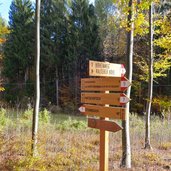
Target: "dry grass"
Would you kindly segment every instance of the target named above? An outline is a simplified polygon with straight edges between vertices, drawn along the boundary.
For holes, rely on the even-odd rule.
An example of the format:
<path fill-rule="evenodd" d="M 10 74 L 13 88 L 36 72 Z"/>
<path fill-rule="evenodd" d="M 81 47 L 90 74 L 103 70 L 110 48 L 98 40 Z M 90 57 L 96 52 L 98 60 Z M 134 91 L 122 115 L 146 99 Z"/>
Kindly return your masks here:
<path fill-rule="evenodd" d="M 61 123 L 62 129 L 54 123 L 52 124 L 46 124 L 40 123 L 39 130 L 39 140 L 38 146 L 39 156 L 36 158 L 31 157 L 30 151 L 31 147 L 31 131 L 30 122 L 22 121 L 17 121 L 10 125 L 6 125 L 1 129 L 0 138 L 0 170 L 4 171 L 8 170 L 21 171 L 83 171 L 95 171 L 99 169 L 99 132 L 92 129 L 88 129 L 85 127 L 86 123 L 84 119 L 78 122 L 70 120 Z M 158 171 L 170 168 L 171 162 L 171 137 L 169 131 L 171 132 L 170 123 L 162 122 L 158 119 L 154 119 L 151 126 L 152 134 L 151 133 L 153 150 L 152 151 L 144 150 L 144 124 L 142 119 L 132 115 L 131 120 L 131 127 L 130 131 L 131 135 L 132 159 L 132 170 L 139 171 L 143 170 L 152 171 L 150 170 Z M 110 133 L 110 139 L 109 170 L 125 170 L 119 167 L 122 155 L 121 140 L 121 132 L 116 133 Z M 70 129 L 68 129 L 68 124 L 70 125 Z M 64 128 L 66 123 L 66 129 Z"/>

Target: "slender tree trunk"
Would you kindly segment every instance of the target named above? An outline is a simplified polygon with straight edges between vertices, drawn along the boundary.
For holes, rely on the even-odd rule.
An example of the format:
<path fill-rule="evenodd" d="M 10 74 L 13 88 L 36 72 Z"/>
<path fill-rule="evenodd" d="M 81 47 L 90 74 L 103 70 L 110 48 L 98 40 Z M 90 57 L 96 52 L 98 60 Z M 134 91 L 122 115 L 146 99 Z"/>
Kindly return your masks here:
<path fill-rule="evenodd" d="M 77 105 L 78 99 L 78 79 L 79 81 L 78 74 L 79 76 L 78 65 L 79 61 L 77 59 L 75 62 L 75 105 Z"/>
<path fill-rule="evenodd" d="M 145 149 L 151 149 L 150 138 L 150 119 L 151 107 L 153 92 L 153 7 L 152 2 L 149 8 L 149 43 L 150 47 L 149 52 L 149 73 L 148 90 L 148 98 L 146 108 L 146 123 L 145 140 Z"/>
<path fill-rule="evenodd" d="M 58 70 L 56 66 L 56 104 L 58 108 L 59 106 L 59 83 L 58 74 Z"/>
<path fill-rule="evenodd" d="M 29 67 L 27 67 L 25 71 L 24 82 L 25 80 L 24 84 L 25 83 L 28 81 L 29 77 Z"/>
<path fill-rule="evenodd" d="M 35 99 L 36 101 L 34 109 L 33 118 L 32 135 L 32 152 L 33 156 L 36 156 L 37 152 L 37 141 L 38 125 L 38 116 L 39 112 L 40 96 L 40 77 L 39 73 L 40 67 L 40 8 L 41 0 L 36 0 L 36 99 Z"/>
<path fill-rule="evenodd" d="M 129 127 L 129 115 L 130 103 L 127 103 L 126 106 L 126 120 L 124 121 L 122 121 L 123 130 L 122 133 L 122 156 L 121 167 L 130 168 L 131 168 L 131 152 Z M 133 63 L 133 36 L 134 30 L 133 13 L 134 9 L 133 4 L 133 0 L 130 0 L 129 3 L 129 7 L 130 9 L 128 17 L 128 26 L 130 29 L 130 30 L 127 34 L 127 60 L 126 64 L 127 64 L 126 68 L 127 74 L 126 74 L 130 82 L 132 82 Z M 131 86 L 130 86 L 127 91 L 127 96 L 130 97 L 131 90 Z"/>

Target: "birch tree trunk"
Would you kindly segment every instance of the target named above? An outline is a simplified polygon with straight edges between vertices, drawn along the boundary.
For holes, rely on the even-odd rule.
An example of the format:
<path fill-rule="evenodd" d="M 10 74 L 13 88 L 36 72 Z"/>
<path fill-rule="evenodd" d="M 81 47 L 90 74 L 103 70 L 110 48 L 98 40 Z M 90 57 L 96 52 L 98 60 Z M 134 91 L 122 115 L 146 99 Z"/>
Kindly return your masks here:
<path fill-rule="evenodd" d="M 133 0 L 129 0 L 129 5 L 128 3 L 130 10 L 128 16 L 128 26 L 130 29 L 130 30 L 127 34 L 127 54 L 126 71 L 126 75 L 130 82 L 132 82 L 133 63 L 133 40 L 134 40 L 133 36 L 134 30 L 133 13 L 134 13 Z M 131 168 L 131 153 L 130 138 L 129 121 L 129 113 L 130 105 L 129 101 L 126 105 L 126 120 L 124 121 L 122 121 L 123 130 L 122 131 L 122 156 L 121 167 L 130 168 Z M 127 91 L 127 96 L 130 97 L 131 90 L 131 86 L 130 86 Z"/>
<path fill-rule="evenodd" d="M 39 72 L 40 68 L 40 8 L 41 0 L 36 0 L 36 94 L 35 105 L 33 114 L 33 118 L 32 133 L 32 152 L 33 156 L 36 156 L 37 154 L 37 142 L 38 126 L 38 120 L 40 99 L 40 76 Z"/>
<path fill-rule="evenodd" d="M 150 44 L 149 49 L 149 74 L 148 89 L 148 93 L 146 109 L 146 123 L 145 140 L 145 149 L 151 149 L 152 147 L 151 148 L 150 137 L 150 119 L 151 107 L 153 92 L 153 5 L 151 2 L 149 9 L 149 46 Z"/>

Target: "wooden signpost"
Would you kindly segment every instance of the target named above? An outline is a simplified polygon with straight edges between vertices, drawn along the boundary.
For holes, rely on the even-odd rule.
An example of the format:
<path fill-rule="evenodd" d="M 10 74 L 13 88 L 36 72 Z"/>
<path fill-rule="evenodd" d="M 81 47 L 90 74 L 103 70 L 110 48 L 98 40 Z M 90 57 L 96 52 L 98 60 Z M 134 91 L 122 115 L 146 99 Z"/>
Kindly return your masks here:
<path fill-rule="evenodd" d="M 116 64 L 107 62 L 89 61 L 89 76 L 98 76 L 101 78 L 85 78 L 81 79 L 81 90 L 85 92 L 81 92 L 81 103 L 84 103 L 79 109 L 80 112 L 85 115 L 92 116 L 100 117 L 100 119 L 88 118 L 88 126 L 92 128 L 100 129 L 100 171 L 108 171 L 108 165 L 109 143 L 109 132 L 107 131 L 113 132 L 117 132 L 123 128 L 115 122 L 109 120 L 109 118 L 125 120 L 125 109 L 123 106 L 131 100 L 123 93 L 131 84 L 129 81 L 124 75 L 126 71 L 123 64 Z M 120 106 L 118 107 L 112 107 L 108 105 Z M 113 90 L 113 93 L 108 92 Z"/>
<path fill-rule="evenodd" d="M 81 90 L 84 91 L 125 91 L 130 85 L 130 84 L 129 80 L 125 77 L 106 77 L 102 78 L 85 78 L 81 79 Z"/>

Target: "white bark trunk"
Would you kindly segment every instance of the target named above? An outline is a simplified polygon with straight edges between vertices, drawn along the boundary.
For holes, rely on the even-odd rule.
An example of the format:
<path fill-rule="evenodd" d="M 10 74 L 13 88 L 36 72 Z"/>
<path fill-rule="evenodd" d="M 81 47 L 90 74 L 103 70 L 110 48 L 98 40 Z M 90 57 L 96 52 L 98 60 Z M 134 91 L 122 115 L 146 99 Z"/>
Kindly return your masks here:
<path fill-rule="evenodd" d="M 150 48 L 149 52 L 150 50 L 149 57 L 149 76 L 148 89 L 148 93 L 146 111 L 146 123 L 145 144 L 145 148 L 151 149 L 150 136 L 150 119 L 151 107 L 153 92 L 153 9 L 152 2 L 149 8 L 149 40 Z"/>
<path fill-rule="evenodd" d="M 123 129 L 122 134 L 122 156 L 121 167 L 130 168 L 131 168 L 131 153 L 130 138 L 129 121 L 129 114 L 130 104 L 129 101 L 126 105 L 126 120 L 122 122 Z M 129 10 L 128 20 L 128 24 L 129 28 L 131 28 L 129 32 L 127 34 L 127 65 L 126 69 L 127 73 L 127 76 L 130 82 L 132 82 L 133 63 L 133 44 L 134 36 L 133 38 L 134 31 L 134 27 L 133 16 L 134 12 L 133 1 L 131 0 L 129 2 L 129 8 L 131 8 L 130 12 Z M 127 91 L 127 96 L 130 97 L 131 90 L 131 86 L 130 86 Z"/>
<path fill-rule="evenodd" d="M 37 154 L 37 142 L 38 126 L 38 120 L 40 99 L 40 76 L 39 72 L 40 68 L 40 8 L 41 0 L 36 0 L 36 99 L 35 99 L 36 101 L 34 109 L 33 118 L 32 135 L 33 144 L 32 145 L 32 152 L 33 156 L 36 156 Z"/>

